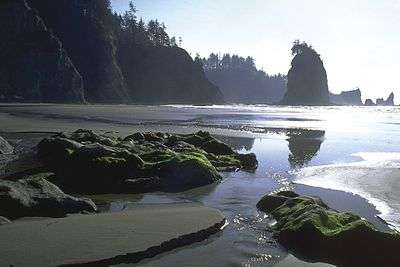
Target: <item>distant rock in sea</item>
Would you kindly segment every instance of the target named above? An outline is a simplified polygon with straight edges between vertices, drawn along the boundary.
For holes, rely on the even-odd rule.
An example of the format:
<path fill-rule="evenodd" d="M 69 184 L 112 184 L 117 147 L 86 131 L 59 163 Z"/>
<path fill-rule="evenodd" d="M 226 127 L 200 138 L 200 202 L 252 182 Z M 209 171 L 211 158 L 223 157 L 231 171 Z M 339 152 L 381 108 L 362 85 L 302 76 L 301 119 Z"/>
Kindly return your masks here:
<path fill-rule="evenodd" d="M 47 27 L 42 19 L 38 14 L 36 10 L 30 8 L 25 0 L 5 0 L 1 2 L 0 15 L 0 22 L 1 26 L 0 31 L 1 38 L 0 53 L 0 101 L 37 102 L 65 102 L 80 103 L 84 102 L 83 81 L 81 76 L 70 59 L 63 47 L 60 41 Z"/>
<path fill-rule="evenodd" d="M 375 106 L 376 104 L 370 99 L 366 99 L 365 104 L 363 105 L 368 106 Z"/>
<path fill-rule="evenodd" d="M 386 100 L 385 100 L 382 98 L 380 98 L 376 99 L 376 105 L 381 106 L 394 106 L 394 94 L 392 91 Z"/>
<path fill-rule="evenodd" d="M 280 104 L 287 105 L 327 105 L 330 103 L 329 98 L 329 93 L 327 79 L 327 75 L 322 61 L 319 54 L 310 46 L 303 42 L 295 41 L 292 48 L 292 53 L 294 57 L 291 64 L 291 68 L 288 73 L 287 91 L 283 99 Z"/>
<path fill-rule="evenodd" d="M 339 94 L 336 94 L 330 93 L 330 101 L 332 104 L 341 105 L 352 105 L 359 106 L 363 105 L 363 103 L 361 97 L 361 93 L 360 89 L 357 89 L 348 91 L 343 91 Z"/>

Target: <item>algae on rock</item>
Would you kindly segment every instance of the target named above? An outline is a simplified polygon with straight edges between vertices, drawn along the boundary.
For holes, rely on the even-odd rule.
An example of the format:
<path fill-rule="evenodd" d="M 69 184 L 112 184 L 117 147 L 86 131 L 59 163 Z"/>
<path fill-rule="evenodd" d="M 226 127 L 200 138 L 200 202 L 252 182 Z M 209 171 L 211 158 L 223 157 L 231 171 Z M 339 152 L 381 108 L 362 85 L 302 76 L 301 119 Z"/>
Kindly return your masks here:
<path fill-rule="evenodd" d="M 339 212 L 330 208 L 318 198 L 314 197 L 299 196 L 292 192 L 286 192 L 273 195 L 264 196 L 257 205 L 259 209 L 270 214 L 276 219 L 277 223 L 272 226 L 273 233 L 278 242 L 288 249 L 297 256 L 313 262 L 325 262 L 341 266 L 398 266 L 400 263 L 400 257 L 397 250 L 400 245 L 400 235 L 396 233 L 384 232 L 377 231 L 374 226 L 365 220 L 354 214 L 346 212 Z"/>
<path fill-rule="evenodd" d="M 254 154 L 239 154 L 227 145 L 214 138 L 207 132 L 200 132 L 185 135 L 161 133 L 135 133 L 122 139 L 111 135 L 99 134 L 89 130 L 80 129 L 72 133 L 63 133 L 53 137 L 42 140 L 38 146 L 39 156 L 47 168 L 57 174 L 55 183 L 68 192 L 81 193 L 132 193 L 154 191 L 181 191 L 213 183 L 222 179 L 218 171 L 226 171 L 240 169 L 252 170 L 256 168 L 258 163 Z"/>

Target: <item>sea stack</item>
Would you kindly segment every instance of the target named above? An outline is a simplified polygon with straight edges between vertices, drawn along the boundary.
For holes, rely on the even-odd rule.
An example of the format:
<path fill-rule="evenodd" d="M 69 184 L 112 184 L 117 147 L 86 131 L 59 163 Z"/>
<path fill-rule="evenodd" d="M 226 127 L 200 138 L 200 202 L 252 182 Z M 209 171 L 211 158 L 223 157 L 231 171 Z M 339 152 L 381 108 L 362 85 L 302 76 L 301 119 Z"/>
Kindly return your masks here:
<path fill-rule="evenodd" d="M 295 41 L 291 50 L 294 57 L 291 63 L 291 67 L 288 73 L 288 77 L 287 90 L 281 104 L 286 105 L 329 105 L 329 93 L 327 79 L 327 75 L 322 61 L 319 54 L 309 45 L 305 42 L 301 43 L 297 40 Z"/>
<path fill-rule="evenodd" d="M 383 106 L 394 106 L 394 94 L 395 93 L 391 92 L 386 100 L 385 100 L 382 98 L 380 98 L 376 99 L 376 105 Z"/>

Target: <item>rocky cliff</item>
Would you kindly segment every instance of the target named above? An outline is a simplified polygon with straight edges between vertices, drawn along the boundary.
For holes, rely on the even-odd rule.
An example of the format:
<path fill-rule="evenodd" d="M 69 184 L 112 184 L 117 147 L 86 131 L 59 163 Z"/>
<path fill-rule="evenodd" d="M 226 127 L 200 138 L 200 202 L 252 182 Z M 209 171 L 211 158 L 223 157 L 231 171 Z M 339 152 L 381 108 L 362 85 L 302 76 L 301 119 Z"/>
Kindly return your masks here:
<path fill-rule="evenodd" d="M 30 8 L 24 0 L 3 0 L 0 4 L 0 33 L 1 37 L 0 50 L 0 101 L 49 102 L 69 102 L 80 103 L 84 101 L 84 96 L 82 78 L 64 49 L 60 41 L 48 28 L 36 11 Z"/>
<path fill-rule="evenodd" d="M 357 90 L 344 91 L 339 94 L 336 94 L 330 93 L 330 101 L 332 104 L 341 105 L 358 105 L 356 106 L 363 105 L 363 103 L 361 97 L 361 93 L 360 89 L 355 89 Z"/>
<path fill-rule="evenodd" d="M 287 85 L 287 90 L 281 104 L 288 105 L 325 105 L 329 104 L 329 93 L 327 79 L 327 75 L 322 61 L 319 54 L 310 46 L 305 43 L 299 43 L 297 40 L 292 47 L 292 53 L 294 57 L 291 63 L 291 67 L 287 76 L 288 80 Z"/>
<path fill-rule="evenodd" d="M 198 104 L 223 103 L 223 96 L 217 87 L 208 81 L 201 66 L 196 64 L 185 50 L 178 47 L 169 47 L 143 46 L 137 45 L 126 51 L 122 51 L 119 60 L 122 69 L 132 98 L 134 103 L 155 104 L 165 103 Z"/>
<path fill-rule="evenodd" d="M 126 89 L 123 77 L 116 61 L 116 50 L 114 37 L 110 28 L 107 24 L 108 10 L 100 5 L 101 1 L 63 0 L 29 0 L 30 5 L 38 10 L 43 19 L 60 39 L 75 65 L 83 78 L 86 99 L 90 102 L 116 103 L 129 102 L 129 96 Z"/>
<path fill-rule="evenodd" d="M 88 1 L 80 0 L 3 0 L 0 4 L 0 16 L 2 41 L 0 45 L 0 101 L 53 102 L 83 102 L 84 98 L 90 103 L 144 103 L 148 104 L 169 103 L 208 104 L 223 103 L 223 98 L 218 88 L 208 81 L 200 65 L 195 62 L 186 51 L 174 45 L 151 43 L 136 43 L 135 34 L 129 33 L 133 42 L 122 47 L 119 33 L 124 30 L 123 24 L 114 23 L 120 18 L 112 14 L 109 1 L 105 0 Z M 153 35 L 145 26 L 144 30 L 150 42 Z"/>

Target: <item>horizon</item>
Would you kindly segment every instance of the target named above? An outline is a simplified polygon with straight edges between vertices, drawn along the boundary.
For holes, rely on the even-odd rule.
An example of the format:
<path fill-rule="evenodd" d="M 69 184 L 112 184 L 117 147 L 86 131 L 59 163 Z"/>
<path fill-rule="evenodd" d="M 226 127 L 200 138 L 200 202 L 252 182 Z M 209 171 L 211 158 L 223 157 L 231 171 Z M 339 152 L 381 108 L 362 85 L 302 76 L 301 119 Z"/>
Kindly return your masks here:
<path fill-rule="evenodd" d="M 392 0 L 379 3 L 372 1 L 340 1 L 335 3 L 316 1 L 302 1 L 302 5 L 295 5 L 287 0 L 277 2 L 254 0 L 245 8 L 237 1 L 222 0 L 217 3 L 207 0 L 200 3 L 172 0 L 167 2 L 158 0 L 152 2 L 137 0 L 133 2 L 138 10 L 137 16 L 146 20 L 155 19 L 165 23 L 170 36 L 182 37 L 183 41 L 182 47 L 190 53 L 192 57 L 197 53 L 206 58 L 212 52 L 222 54 L 227 53 L 253 57 L 258 68 L 272 75 L 278 73 L 287 74 L 292 57 L 290 50 L 293 41 L 297 39 L 311 44 L 321 56 L 327 72 L 329 89 L 333 93 L 361 88 L 363 102 L 369 97 L 375 102 L 376 98 L 387 98 L 392 90 L 395 95 L 395 103 L 399 105 L 400 87 L 400 79 L 396 75 L 399 68 L 400 56 L 395 53 L 395 46 L 400 41 L 400 37 L 394 34 L 396 28 L 400 26 L 399 12 L 400 2 Z M 128 7 L 129 0 L 112 0 L 113 10 L 119 13 L 124 12 Z M 258 25 L 252 29 L 253 25 Z"/>

